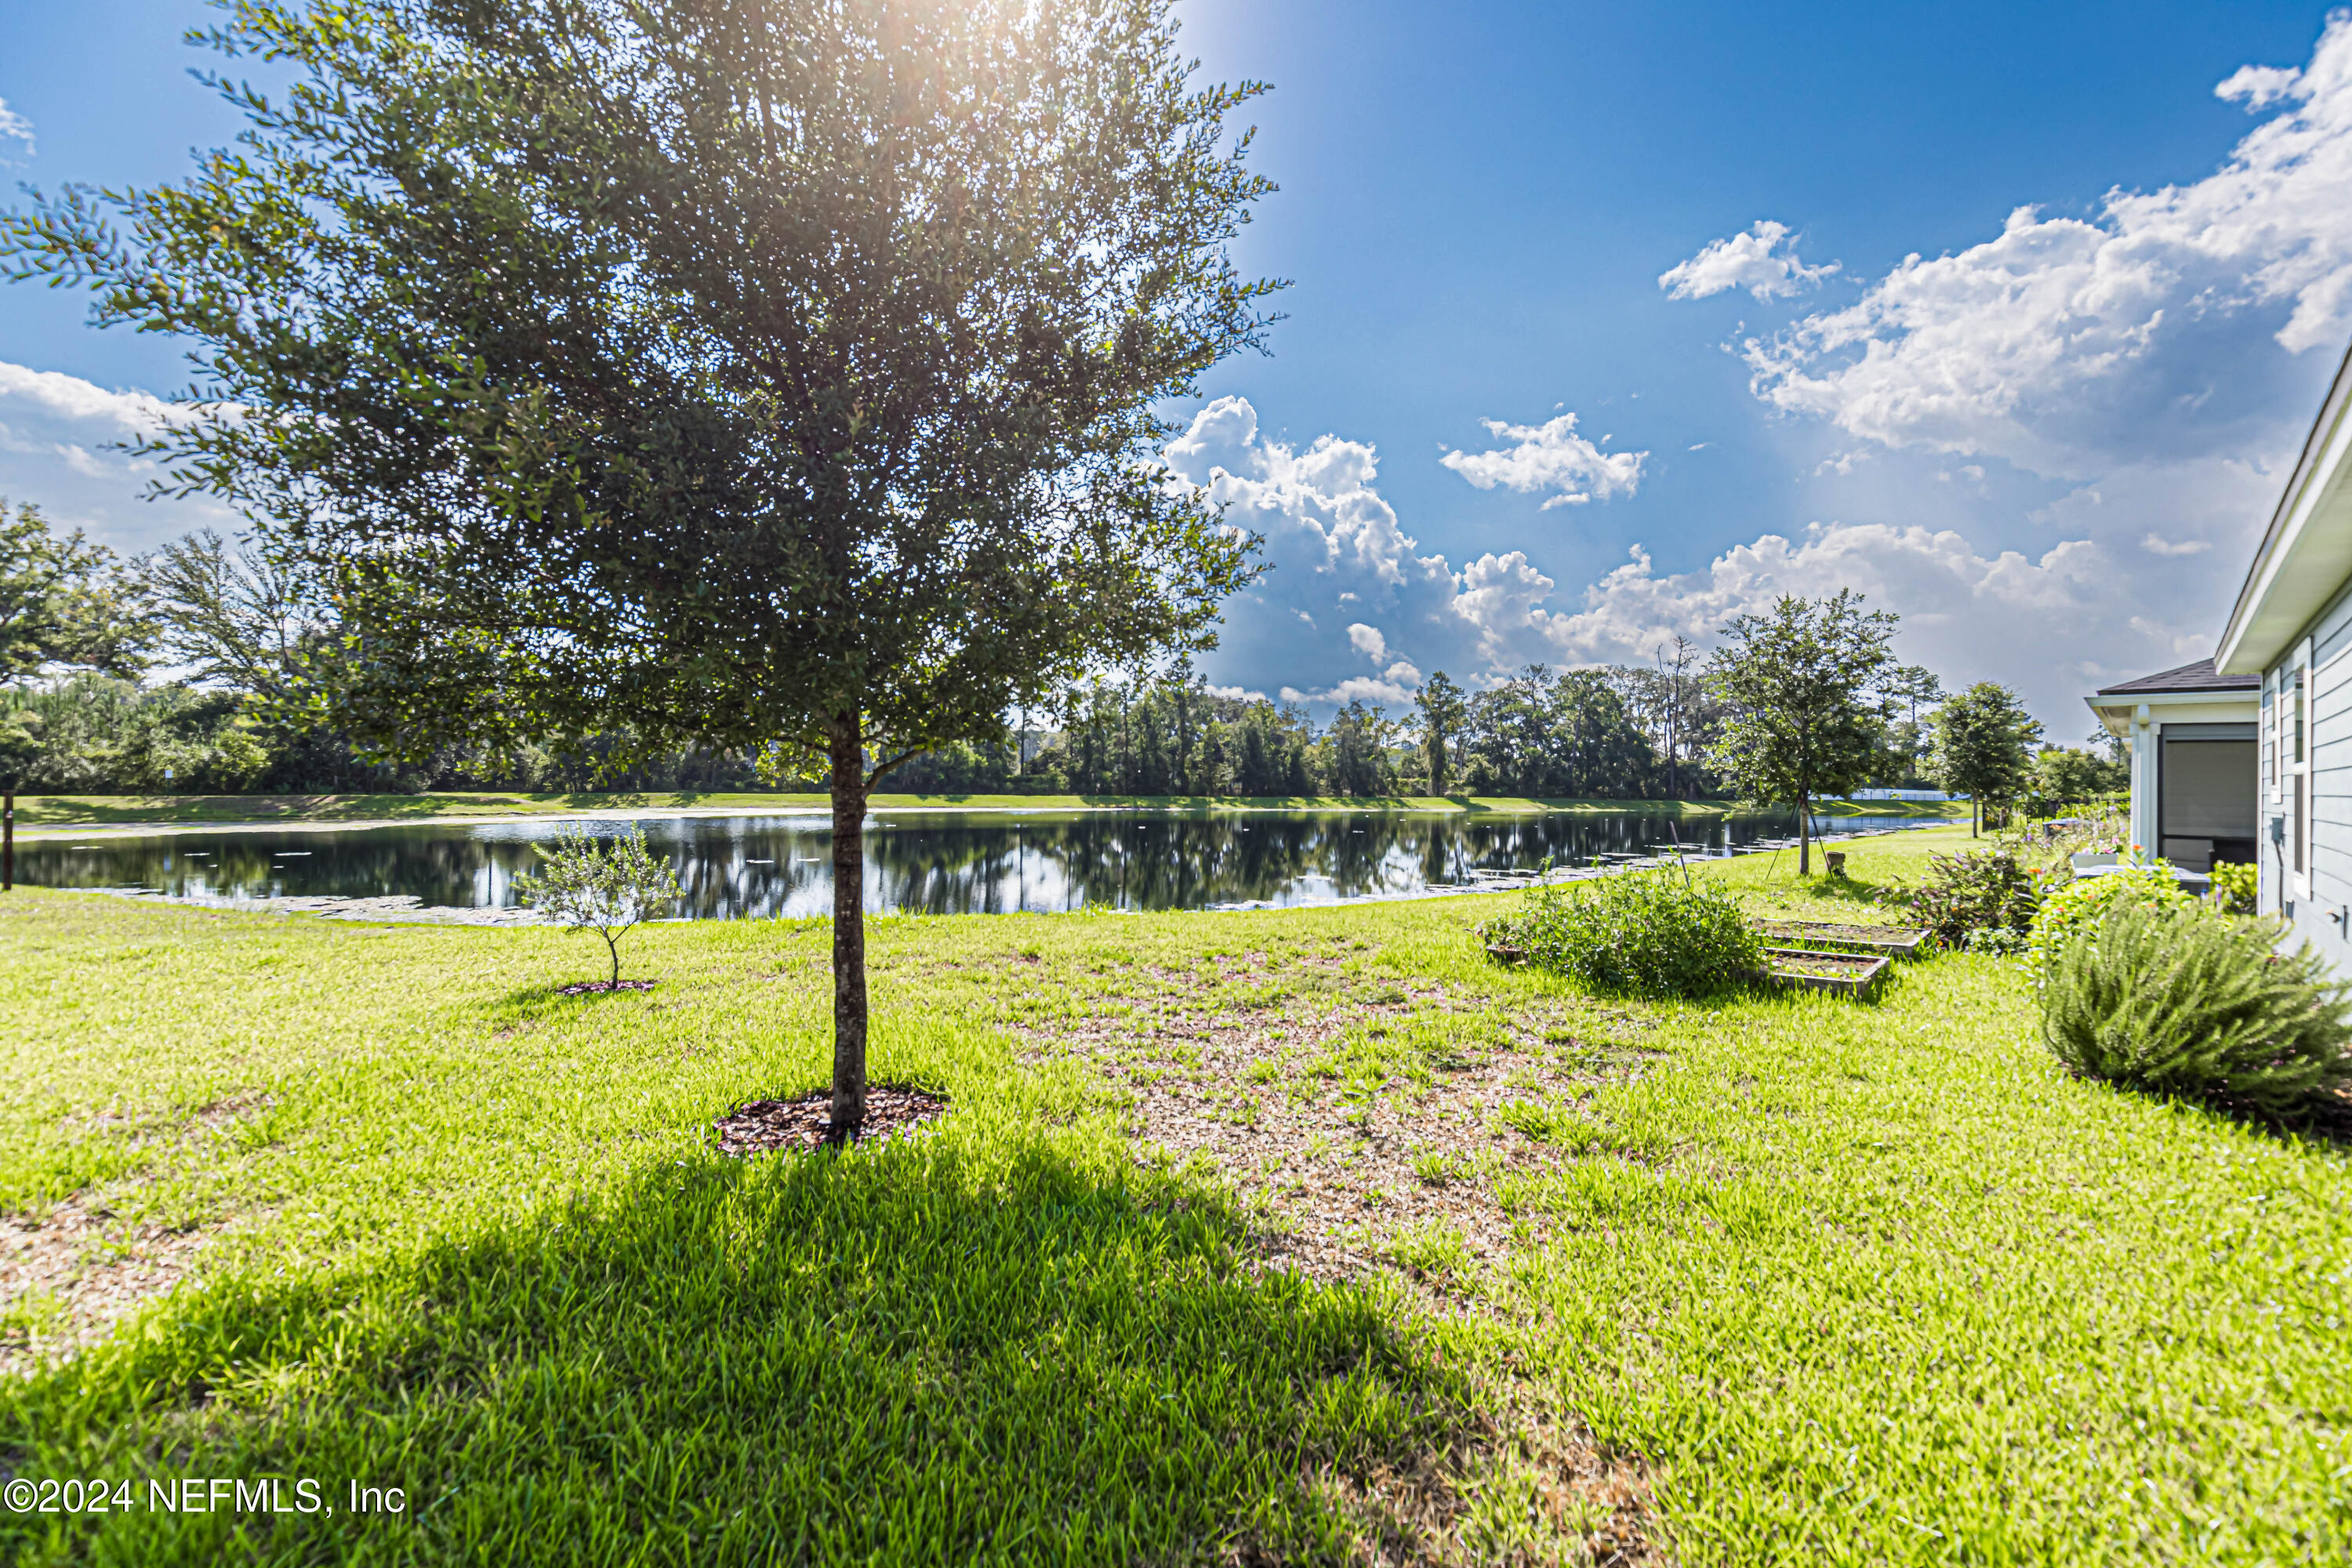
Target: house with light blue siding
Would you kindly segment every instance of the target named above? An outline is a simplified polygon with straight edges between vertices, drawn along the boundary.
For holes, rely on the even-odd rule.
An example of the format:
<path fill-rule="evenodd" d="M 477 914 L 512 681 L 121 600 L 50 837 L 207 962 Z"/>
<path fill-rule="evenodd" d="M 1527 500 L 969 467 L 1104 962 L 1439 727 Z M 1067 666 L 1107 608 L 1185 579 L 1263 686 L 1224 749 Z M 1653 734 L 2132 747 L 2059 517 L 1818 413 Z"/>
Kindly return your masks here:
<path fill-rule="evenodd" d="M 2352 353 L 2347 353 L 2259 546 L 2215 656 L 2218 672 L 2259 677 L 2256 802 L 2260 828 L 2260 908 L 2291 920 L 2294 932 L 2352 974 L 2352 417 L 2347 417 L 2347 394 L 2352 394 Z"/>
<path fill-rule="evenodd" d="M 2102 689 L 2086 700 L 2105 728 L 2125 742 L 2129 762 L 2130 831 L 2132 843 L 2179 868 L 2205 874 L 2217 863 L 2256 863 L 2260 851 L 2256 788 L 2260 677 L 2221 674 L 2210 658 Z"/>

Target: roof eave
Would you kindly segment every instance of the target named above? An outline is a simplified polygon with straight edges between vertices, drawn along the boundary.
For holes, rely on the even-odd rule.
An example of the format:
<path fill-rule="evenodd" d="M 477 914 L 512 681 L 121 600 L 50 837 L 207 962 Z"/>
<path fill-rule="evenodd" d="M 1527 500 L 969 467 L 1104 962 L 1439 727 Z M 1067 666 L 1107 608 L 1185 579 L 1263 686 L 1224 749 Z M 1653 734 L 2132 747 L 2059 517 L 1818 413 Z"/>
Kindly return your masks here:
<path fill-rule="evenodd" d="M 2140 706 L 2164 710 L 2192 707 L 2242 707 L 2250 718 L 2259 714 L 2261 697 L 2259 687 L 2171 691 L 2148 691 L 2090 695 L 2084 700 L 2109 732 L 2120 736 L 2127 733 Z"/>
<path fill-rule="evenodd" d="M 2215 653 L 2215 668 L 2220 673 L 2256 674 L 2273 663 L 2298 631 L 2325 606 L 2352 572 L 2352 493 L 2347 493 L 2347 444 L 2352 440 L 2352 422 L 2344 417 L 2352 395 L 2352 349 L 2347 349 L 2248 572 Z M 2313 528 L 2313 521 L 2324 509 L 2329 523 L 2341 521 L 2346 526 Z"/>

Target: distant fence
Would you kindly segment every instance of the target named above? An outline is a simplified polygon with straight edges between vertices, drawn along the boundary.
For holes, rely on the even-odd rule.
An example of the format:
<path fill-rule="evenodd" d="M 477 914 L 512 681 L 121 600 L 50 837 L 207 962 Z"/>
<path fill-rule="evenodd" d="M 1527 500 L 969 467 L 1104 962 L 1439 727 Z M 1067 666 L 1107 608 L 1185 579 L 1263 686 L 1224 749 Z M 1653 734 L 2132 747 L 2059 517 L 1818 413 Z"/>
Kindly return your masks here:
<path fill-rule="evenodd" d="M 1873 787 L 1850 791 L 1843 798 L 1854 801 L 1872 800 L 1895 800 L 1926 802 L 1941 802 L 1967 798 L 1946 792 L 1928 790 L 1913 790 Z"/>

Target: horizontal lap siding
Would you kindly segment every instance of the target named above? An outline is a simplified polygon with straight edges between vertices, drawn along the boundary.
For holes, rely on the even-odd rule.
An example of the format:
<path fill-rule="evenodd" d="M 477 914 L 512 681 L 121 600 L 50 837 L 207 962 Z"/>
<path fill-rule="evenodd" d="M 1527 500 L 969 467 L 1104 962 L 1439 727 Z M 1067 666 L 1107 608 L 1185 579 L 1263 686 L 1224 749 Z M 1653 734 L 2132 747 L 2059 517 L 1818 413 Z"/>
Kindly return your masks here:
<path fill-rule="evenodd" d="M 2344 595 L 2340 589 L 2338 599 L 2315 621 L 2309 630 L 2315 665 L 2324 666 L 2347 647 L 2352 647 L 2352 595 Z"/>
<path fill-rule="evenodd" d="M 2311 897 L 2298 903 L 2294 921 L 2297 935 L 2312 943 L 2343 972 L 2352 974 L 2352 942 L 2347 942 L 2347 927 L 2327 918 L 2352 902 L 2352 656 L 2344 657 L 2352 649 L 2352 600 L 2341 598 L 2310 627 L 2314 666 L 2310 675 Z M 2284 807 L 2272 807 L 2265 794 L 2262 800 L 2264 817 Z M 2262 850 L 2271 855 L 2265 827 Z"/>

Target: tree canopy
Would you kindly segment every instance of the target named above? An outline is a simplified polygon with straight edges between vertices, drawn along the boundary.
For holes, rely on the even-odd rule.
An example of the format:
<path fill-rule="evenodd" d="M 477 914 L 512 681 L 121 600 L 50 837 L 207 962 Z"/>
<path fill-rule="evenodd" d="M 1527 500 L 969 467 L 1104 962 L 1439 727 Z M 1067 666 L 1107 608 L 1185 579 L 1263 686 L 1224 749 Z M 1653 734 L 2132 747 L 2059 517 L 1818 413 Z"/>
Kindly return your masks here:
<path fill-rule="evenodd" d="M 1884 761 L 1885 721 L 1870 702 L 1893 660 L 1888 646 L 1898 618 L 1885 611 L 1863 611 L 1863 596 L 1844 588 L 1819 601 L 1783 595 L 1768 614 L 1738 616 L 1723 630 L 1726 641 L 1709 662 L 1707 680 L 1727 709 L 1708 759 L 1738 795 L 1759 804 L 1794 805 L 1800 816 L 1800 874 L 1810 872 L 1810 809 L 1812 800 L 1861 785 Z"/>
<path fill-rule="evenodd" d="M 54 666 L 77 667 L 125 676 L 137 673 L 152 643 L 152 630 L 139 583 L 104 546 L 89 542 L 79 528 L 59 535 L 35 505 L 23 502 L 11 512 L 5 498 L 0 498 L 0 683 L 16 683 Z"/>
<path fill-rule="evenodd" d="M 1935 717 L 1930 766 L 1945 789 L 1972 796 L 1972 827 L 1980 826 L 1984 802 L 2007 803 L 2024 792 L 2032 768 L 2031 744 L 2043 732 L 2013 690 L 1998 683 L 1983 680 L 1948 699 Z"/>
<path fill-rule="evenodd" d="M 1428 793 L 1433 795 L 1445 795 L 1455 780 L 1454 741 L 1469 719 L 1465 692 L 1442 669 L 1432 674 L 1416 693 L 1414 700 L 1422 720 L 1422 746 Z"/>
<path fill-rule="evenodd" d="M 16 686 L 58 666 L 128 676 L 142 668 L 152 632 L 139 584 L 104 546 L 89 542 L 79 529 L 57 534 L 36 506 L 21 502 L 13 511 L 0 497 L 0 686 Z M 0 710 L 0 790 L 13 795 L 43 752 L 44 716 L 32 708 L 13 700 Z"/>
<path fill-rule="evenodd" d="M 68 189 L 0 228 L 16 273 L 90 285 L 96 320 L 184 335 L 200 369 L 188 416 L 154 440 L 181 486 L 214 492 L 257 520 L 277 558 L 332 599 L 346 641 L 318 716 L 398 756 L 448 742 L 781 745 L 824 763 L 835 799 L 835 1137 L 863 1120 L 865 1004 L 858 823 L 874 780 L 909 752 L 1001 735 L 1008 712 L 1044 706 L 1086 671 L 1210 645 L 1219 604 L 1253 575 L 1252 543 L 1154 463 L 1170 432 L 1154 410 L 1223 356 L 1262 342 L 1269 284 L 1239 278 L 1224 248 L 1266 191 L 1225 120 L 1260 89 L 1192 85 L 1165 0 L 849 0 L 824 5 L 749 5 L 730 0 L 393 0 L 289 7 L 236 0 L 212 41 L 229 57 L 268 55 L 295 79 L 282 95 L 223 82 L 249 127 L 180 184 L 121 194 Z"/>

